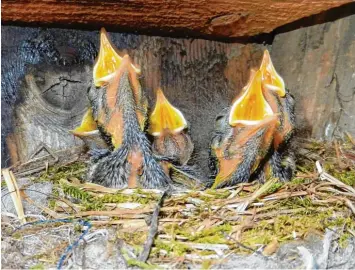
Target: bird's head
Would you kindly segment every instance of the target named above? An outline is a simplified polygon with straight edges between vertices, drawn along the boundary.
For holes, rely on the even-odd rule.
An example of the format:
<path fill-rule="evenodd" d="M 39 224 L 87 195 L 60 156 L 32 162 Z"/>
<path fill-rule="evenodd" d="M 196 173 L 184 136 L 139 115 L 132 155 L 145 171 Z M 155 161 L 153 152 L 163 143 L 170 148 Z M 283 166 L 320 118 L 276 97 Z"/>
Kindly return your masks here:
<path fill-rule="evenodd" d="M 277 73 L 274 67 L 269 53 L 268 50 L 265 50 L 260 68 L 262 75 L 262 85 L 267 89 L 276 92 L 280 97 L 284 97 L 286 94 L 285 85 L 284 81 L 281 76 Z"/>
<path fill-rule="evenodd" d="M 172 105 L 170 103 L 165 96 L 162 90 L 159 87 L 156 92 L 157 98 L 156 103 L 154 109 L 149 118 L 149 133 L 154 136 L 160 136 L 166 132 L 168 132 L 172 134 L 176 134 L 187 128 L 187 122 L 181 111 L 176 108 Z"/>
<path fill-rule="evenodd" d="M 229 113 L 229 125 L 233 127 L 241 124 L 247 126 L 254 125 L 258 124 L 269 116 L 273 116 L 274 114 L 270 106 L 264 97 L 262 90 L 262 73 L 260 70 L 256 71 L 252 70 L 250 78 L 248 83 L 243 89 L 242 93 L 235 100 L 232 105 L 231 109 Z"/>
<path fill-rule="evenodd" d="M 94 83 L 96 87 L 100 87 L 105 85 L 113 78 L 115 73 L 122 63 L 123 59 L 118 52 L 117 48 L 112 44 L 107 34 L 106 30 L 103 27 L 100 32 L 100 50 L 93 69 L 93 75 Z M 131 63 L 132 69 L 138 74 L 140 74 L 140 69 Z"/>
<path fill-rule="evenodd" d="M 81 125 L 73 130 L 69 131 L 73 134 L 78 137 L 83 136 L 89 132 L 93 132 L 93 131 L 97 130 L 97 125 L 93 117 L 92 110 L 90 107 L 84 115 L 82 119 Z"/>
<path fill-rule="evenodd" d="M 100 148 L 104 149 L 109 148 L 108 144 L 107 143 L 101 135 L 97 125 L 93 117 L 92 110 L 90 107 L 84 115 L 80 126 L 79 126 L 73 130 L 70 131 L 73 135 L 83 140 L 86 145 L 91 149 Z"/>

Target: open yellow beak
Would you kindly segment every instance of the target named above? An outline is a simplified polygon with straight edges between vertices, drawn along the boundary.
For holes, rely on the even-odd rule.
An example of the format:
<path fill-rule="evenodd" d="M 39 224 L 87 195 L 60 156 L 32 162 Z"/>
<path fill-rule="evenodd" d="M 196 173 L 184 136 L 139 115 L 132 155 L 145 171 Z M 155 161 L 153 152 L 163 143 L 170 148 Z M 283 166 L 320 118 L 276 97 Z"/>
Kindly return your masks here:
<path fill-rule="evenodd" d="M 122 57 L 118 54 L 117 49 L 111 42 L 108 37 L 106 30 L 103 27 L 100 32 L 100 48 L 98 58 L 97 58 L 93 69 L 93 73 L 94 83 L 96 87 L 100 87 L 104 85 L 111 80 L 122 61 Z M 132 66 L 136 73 L 140 74 L 140 69 L 136 68 L 132 63 Z"/>
<path fill-rule="evenodd" d="M 83 117 L 82 121 L 80 126 L 70 132 L 75 135 L 78 136 L 82 136 L 89 132 L 94 131 L 98 129 L 97 126 L 96 122 L 94 120 L 91 107 L 88 110 Z"/>
<path fill-rule="evenodd" d="M 163 131 L 168 130 L 173 133 L 177 133 L 181 131 L 187 127 L 187 123 L 183 115 L 180 110 L 171 105 L 164 95 L 160 87 L 157 91 L 157 99 L 154 110 L 150 116 L 149 122 L 150 124 L 149 129 L 149 133 L 154 136 L 159 136 Z"/>
<path fill-rule="evenodd" d="M 265 99 L 262 90 L 262 72 L 259 70 L 252 74 L 251 75 L 252 77 L 247 85 L 244 89 L 244 91 L 240 97 L 235 100 L 232 106 L 229 117 L 229 123 L 232 127 L 238 124 L 250 125 L 254 125 L 265 119 L 265 118 L 274 114 L 270 106 Z"/>
<path fill-rule="evenodd" d="M 276 92 L 280 97 L 284 97 L 286 93 L 285 89 L 285 85 L 284 81 L 281 76 L 277 73 L 272 63 L 270 55 L 267 49 L 264 52 L 263 59 L 261 64 L 260 69 L 262 72 L 262 82 L 264 87 L 268 89 Z"/>

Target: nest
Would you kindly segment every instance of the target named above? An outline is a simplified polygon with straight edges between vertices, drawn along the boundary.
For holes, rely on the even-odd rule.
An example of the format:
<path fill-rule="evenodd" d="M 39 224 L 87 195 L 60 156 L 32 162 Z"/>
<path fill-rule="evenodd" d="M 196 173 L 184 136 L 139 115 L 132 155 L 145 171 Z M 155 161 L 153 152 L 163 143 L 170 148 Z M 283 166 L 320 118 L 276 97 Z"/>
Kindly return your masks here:
<path fill-rule="evenodd" d="M 230 188 L 198 191 L 188 190 L 170 194 L 157 190 L 126 189 L 118 190 L 84 182 L 85 165 L 81 160 L 64 166 L 54 166 L 32 179 L 35 182 L 51 181 L 55 184 L 47 206 L 41 206 L 42 211 L 48 220 L 56 220 L 58 222 L 40 226 L 63 226 L 62 220 L 73 222 L 78 220 L 89 222 L 92 230 L 110 227 L 115 228 L 116 239 L 124 242 L 121 251 L 129 265 L 145 268 L 168 265 L 175 268 L 184 267 L 191 261 L 207 266 L 221 262 L 231 254 L 246 254 L 259 251 L 268 256 L 276 252 L 281 244 L 296 239 L 302 239 L 311 233 L 322 235 L 326 229 L 338 229 L 340 246 L 344 247 L 350 237 L 355 237 L 355 165 L 355 145 L 349 136 L 349 142 L 326 144 L 315 141 L 301 140 L 297 141 L 297 171 L 292 181 L 283 184 L 276 179 L 270 179 L 265 183 L 244 183 Z M 23 229 L 19 228 L 16 232 L 24 235 Z M 22 192 L 22 199 L 29 199 Z"/>

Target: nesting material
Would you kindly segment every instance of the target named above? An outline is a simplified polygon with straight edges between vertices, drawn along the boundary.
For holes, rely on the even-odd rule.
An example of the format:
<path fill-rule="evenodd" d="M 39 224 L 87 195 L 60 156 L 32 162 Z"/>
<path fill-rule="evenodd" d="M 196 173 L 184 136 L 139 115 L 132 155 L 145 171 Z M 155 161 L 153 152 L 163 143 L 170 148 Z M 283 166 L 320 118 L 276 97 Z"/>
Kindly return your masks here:
<path fill-rule="evenodd" d="M 48 219 L 53 219 L 51 213 L 56 213 L 59 217 L 74 221 L 87 220 L 92 224 L 91 233 L 103 229 L 114 229 L 115 240 L 124 243 L 121 253 L 128 264 L 143 267 L 185 267 L 192 263 L 210 265 L 223 263 L 233 254 L 247 254 L 260 252 L 267 256 L 274 256 L 285 242 L 299 241 L 311 235 L 323 235 L 327 228 L 336 231 L 339 248 L 345 248 L 349 240 L 355 236 L 355 194 L 353 190 L 355 185 L 354 152 L 355 146 L 351 143 L 325 145 L 314 141 L 299 140 L 297 144 L 298 154 L 297 173 L 291 182 L 283 183 L 271 178 L 264 185 L 256 182 L 240 184 L 234 187 L 221 189 L 193 190 L 181 191 L 166 197 L 162 204 L 157 221 L 157 232 L 150 249 L 150 254 L 146 262 L 139 259 L 153 223 L 151 217 L 162 194 L 160 190 L 127 189 L 119 190 L 83 182 L 85 174 L 82 163 L 75 163 L 65 167 L 53 167 L 38 177 L 33 178 L 33 181 L 53 181 L 55 188 L 47 207 L 53 212 L 41 212 Z M 29 233 L 37 232 L 44 228 L 64 225 L 59 222 L 51 225 L 42 224 L 40 229 L 33 225 L 16 231 L 16 237 L 21 240 Z"/>

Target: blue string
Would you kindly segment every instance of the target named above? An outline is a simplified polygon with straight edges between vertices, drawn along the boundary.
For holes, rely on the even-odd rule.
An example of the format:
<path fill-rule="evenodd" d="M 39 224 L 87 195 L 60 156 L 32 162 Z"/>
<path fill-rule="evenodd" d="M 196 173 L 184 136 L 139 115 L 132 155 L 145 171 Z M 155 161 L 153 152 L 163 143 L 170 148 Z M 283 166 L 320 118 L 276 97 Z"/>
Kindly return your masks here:
<path fill-rule="evenodd" d="M 86 228 L 79 237 L 73 244 L 68 246 L 63 254 L 60 259 L 58 263 L 57 268 L 59 270 L 61 269 L 65 260 L 70 253 L 73 249 L 73 248 L 77 247 L 79 243 L 88 232 L 89 230 L 92 226 L 92 224 L 88 221 L 79 220 L 79 222 L 82 226 L 86 226 Z"/>
<path fill-rule="evenodd" d="M 57 269 L 60 270 L 62 267 L 64 262 L 67 257 L 75 247 L 77 247 L 79 243 L 84 237 L 88 232 L 92 225 L 89 221 L 79 220 L 78 223 L 86 228 L 81 234 L 77 240 L 71 245 L 69 245 L 61 256 L 59 261 L 57 265 Z M 12 233 L 12 234 L 24 227 L 30 225 L 35 225 L 49 223 L 55 223 L 59 222 L 66 223 L 71 223 L 75 221 L 71 219 L 53 219 L 51 220 L 42 220 L 31 222 L 26 223 L 16 228 Z"/>
<path fill-rule="evenodd" d="M 17 231 L 29 225 L 36 225 L 48 223 L 58 223 L 56 222 L 69 223 L 74 221 L 70 219 L 53 219 L 51 220 L 41 220 L 32 222 L 28 222 L 18 227 L 14 230 L 12 231 L 11 235 L 12 235 Z"/>

